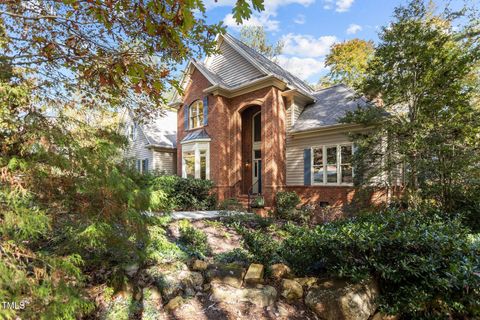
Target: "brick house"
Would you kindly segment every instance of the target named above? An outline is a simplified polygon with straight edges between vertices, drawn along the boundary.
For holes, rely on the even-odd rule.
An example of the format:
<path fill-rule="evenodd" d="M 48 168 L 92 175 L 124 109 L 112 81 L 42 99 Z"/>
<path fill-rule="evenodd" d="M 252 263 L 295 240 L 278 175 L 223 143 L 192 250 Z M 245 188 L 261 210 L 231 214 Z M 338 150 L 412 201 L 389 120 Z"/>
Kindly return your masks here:
<path fill-rule="evenodd" d="M 353 145 L 346 133 L 362 129 L 356 126 L 342 124 L 338 121 L 347 111 L 367 105 L 365 99 L 356 99 L 353 91 L 343 84 L 316 91 L 307 84 L 229 34 L 218 36 L 218 54 L 207 57 L 203 62 L 192 60 L 187 65 L 185 74 L 181 82 L 184 89 L 183 97 L 177 96 L 171 104 L 178 110 L 177 123 L 177 162 L 178 174 L 182 176 L 213 180 L 220 201 L 227 198 L 243 199 L 249 194 L 263 194 L 267 206 L 273 206 L 276 192 L 283 190 L 295 190 L 304 201 L 322 205 L 343 206 L 351 200 L 354 194 L 352 161 Z"/>

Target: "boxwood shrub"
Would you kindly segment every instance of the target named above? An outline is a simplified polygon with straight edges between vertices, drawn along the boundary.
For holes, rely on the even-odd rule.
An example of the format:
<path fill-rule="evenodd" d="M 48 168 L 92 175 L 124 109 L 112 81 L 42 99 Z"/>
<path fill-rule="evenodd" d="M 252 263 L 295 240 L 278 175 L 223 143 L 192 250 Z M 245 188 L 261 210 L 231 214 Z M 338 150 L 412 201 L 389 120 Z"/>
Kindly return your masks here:
<path fill-rule="evenodd" d="M 185 178 L 174 176 L 163 175 L 152 178 L 149 183 L 149 189 L 153 192 L 161 190 L 169 203 L 158 205 L 158 207 L 163 208 L 181 210 L 199 210 L 212 209 L 216 207 L 216 196 L 210 192 L 213 186 L 212 181 L 208 180 Z"/>
<path fill-rule="evenodd" d="M 460 220 L 437 212 L 423 213 L 410 211 L 400 212 L 391 210 L 385 212 L 367 215 L 346 220 L 333 222 L 310 229 L 299 227 L 293 227 L 288 231 L 293 235 L 284 241 L 280 250 L 280 256 L 300 274 L 318 275 L 326 273 L 337 276 L 358 280 L 371 276 L 377 279 L 381 288 L 380 310 L 392 314 L 402 313 L 406 318 L 475 318 L 480 316 L 480 249 L 469 232 L 462 224 Z"/>

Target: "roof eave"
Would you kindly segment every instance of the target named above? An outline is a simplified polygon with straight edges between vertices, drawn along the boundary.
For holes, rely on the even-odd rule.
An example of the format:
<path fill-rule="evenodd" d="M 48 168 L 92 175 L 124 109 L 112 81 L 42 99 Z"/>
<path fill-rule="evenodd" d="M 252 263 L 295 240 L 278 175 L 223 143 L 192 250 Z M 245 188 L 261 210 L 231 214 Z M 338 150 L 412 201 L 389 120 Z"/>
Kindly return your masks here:
<path fill-rule="evenodd" d="M 325 126 L 308 129 L 298 130 L 294 130 L 290 131 L 290 134 L 295 135 L 299 135 L 316 133 L 320 133 L 342 129 L 352 129 L 356 131 L 361 130 L 367 129 L 369 128 L 359 124 L 355 124 L 337 123 L 338 124 L 327 125 Z"/>
<path fill-rule="evenodd" d="M 215 95 L 219 95 L 224 96 L 228 98 L 232 98 L 246 93 L 266 87 L 271 86 L 277 87 L 281 90 L 285 90 L 287 86 L 285 82 L 272 75 L 268 75 L 261 78 L 256 79 L 247 83 L 234 87 L 230 88 L 219 85 L 214 85 L 203 90 L 204 93 L 211 93 Z"/>

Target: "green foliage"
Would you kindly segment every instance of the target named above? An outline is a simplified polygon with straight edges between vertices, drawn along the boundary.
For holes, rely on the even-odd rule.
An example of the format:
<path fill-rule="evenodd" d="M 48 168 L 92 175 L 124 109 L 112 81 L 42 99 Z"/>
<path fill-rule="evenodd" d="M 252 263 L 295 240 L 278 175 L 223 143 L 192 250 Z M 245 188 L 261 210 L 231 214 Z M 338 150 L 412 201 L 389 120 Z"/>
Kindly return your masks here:
<path fill-rule="evenodd" d="M 165 102 L 165 92 L 172 87 L 181 91 L 178 81 L 174 76 L 177 65 L 196 55 L 213 53 L 215 49 L 215 36 L 225 30 L 221 23 L 207 23 L 205 1 L 168 1 L 152 0 L 147 2 L 121 1 L 110 2 L 106 5 L 102 2 L 91 1 L 87 2 L 68 1 L 38 2 L 34 7 L 23 5 L 21 1 L 2 2 L 0 6 L 0 43 L 3 53 L 14 66 L 26 67 L 34 79 L 43 78 L 38 84 L 42 104 L 56 100 L 66 104 L 80 102 L 80 95 L 82 104 L 96 109 L 124 104 L 137 106 L 132 110 L 138 115 L 149 115 Z M 253 10 L 263 10 L 263 0 L 247 1 L 235 2 L 232 12 L 239 23 L 250 16 Z M 25 30 L 30 30 L 21 38 L 17 36 Z"/>
<path fill-rule="evenodd" d="M 149 189 L 152 193 L 162 191 L 162 195 L 163 199 L 162 206 L 168 209 L 189 210 L 197 210 L 214 209 L 216 206 L 216 196 L 210 192 L 214 184 L 209 180 L 183 178 L 176 176 L 163 176 L 154 177 L 149 184 Z"/>
<path fill-rule="evenodd" d="M 281 54 L 284 46 L 283 42 L 279 41 L 274 44 L 269 44 L 266 33 L 263 26 L 243 26 L 240 32 L 240 40 L 247 45 L 271 60 L 275 61 L 276 57 Z"/>
<path fill-rule="evenodd" d="M 235 248 L 233 250 L 218 254 L 214 256 L 214 260 L 217 262 L 222 263 L 234 263 L 234 262 L 242 264 L 246 266 L 253 262 L 254 258 L 251 253 L 241 248 Z"/>
<path fill-rule="evenodd" d="M 264 208 L 265 206 L 265 200 L 263 196 L 259 195 L 255 196 L 253 196 L 253 199 L 251 201 L 251 207 L 254 208 Z"/>
<path fill-rule="evenodd" d="M 276 212 L 279 217 L 286 218 L 291 218 L 295 213 L 296 208 L 300 203 L 300 199 L 296 192 L 291 192 L 285 191 L 287 192 L 278 192 L 276 195 L 276 208 L 277 212 Z"/>
<path fill-rule="evenodd" d="M 300 199 L 296 192 L 278 192 L 276 195 L 276 215 L 281 218 L 306 223 L 310 222 L 314 212 L 315 207 L 311 205 L 306 204 L 301 206 L 298 210 L 297 207 L 300 203 Z"/>
<path fill-rule="evenodd" d="M 244 228 L 239 232 L 243 237 L 244 246 L 249 252 L 252 256 L 252 262 L 260 263 L 266 265 L 272 264 L 280 261 L 280 258 L 278 254 L 279 246 L 279 242 L 273 239 L 271 235 L 262 230 L 251 230 Z"/>
<path fill-rule="evenodd" d="M 203 257 L 209 254 L 211 250 L 207 241 L 207 235 L 203 231 L 199 230 L 192 226 L 188 220 L 180 220 L 179 223 L 179 229 L 180 235 L 179 240 L 182 244 L 186 246 L 187 251 L 191 254 L 196 256 Z"/>
<path fill-rule="evenodd" d="M 444 214 L 409 211 L 403 212 L 387 211 L 346 220 L 333 222 L 310 229 L 290 226 L 289 230 L 292 236 L 285 240 L 280 251 L 282 257 L 299 273 L 317 274 L 327 272 L 334 275 L 359 280 L 372 275 L 379 281 L 382 293 L 380 301 L 380 310 L 392 314 L 401 313 L 409 318 L 440 317 L 479 316 L 480 280 L 476 274 L 480 265 L 480 250 L 468 235 L 468 230 L 462 226 L 460 219 L 450 218 Z"/>
<path fill-rule="evenodd" d="M 380 34 L 380 42 L 368 67 L 365 78 L 359 88 L 362 93 L 378 105 L 367 108 L 359 109 L 346 117 L 344 122 L 362 124 L 370 129 L 366 132 L 351 134 L 358 147 L 353 159 L 356 170 L 355 179 L 359 187 L 374 186 L 384 188 L 395 194 L 395 189 L 400 183 L 404 188 L 399 201 L 407 204 L 412 208 L 419 208 L 425 205 L 436 206 L 453 213 L 461 208 L 465 199 L 478 199 L 479 172 L 480 152 L 480 119 L 478 93 L 480 52 L 479 47 L 479 32 L 469 32 L 478 28 L 478 20 L 469 19 L 467 10 L 437 14 L 425 5 L 424 1 L 412 0 L 408 5 L 396 8 L 393 23 L 383 28 Z M 478 204 L 470 203 L 469 208 L 478 208 Z"/>
<path fill-rule="evenodd" d="M 356 87 L 364 79 L 369 61 L 372 57 L 374 53 L 374 45 L 372 41 L 367 41 L 359 39 L 353 39 L 332 45 L 330 53 L 326 57 L 325 62 L 325 66 L 330 68 L 329 74 L 326 76 L 330 83 L 333 84 L 343 83 L 351 87 Z"/>
<path fill-rule="evenodd" d="M 150 235 L 150 240 L 144 251 L 145 257 L 145 261 L 147 264 L 164 263 L 180 260 L 186 260 L 187 256 L 184 251 L 181 250 L 178 245 L 172 242 L 167 238 L 165 229 L 161 226 L 157 225 L 153 225 L 148 227 L 149 237 Z"/>

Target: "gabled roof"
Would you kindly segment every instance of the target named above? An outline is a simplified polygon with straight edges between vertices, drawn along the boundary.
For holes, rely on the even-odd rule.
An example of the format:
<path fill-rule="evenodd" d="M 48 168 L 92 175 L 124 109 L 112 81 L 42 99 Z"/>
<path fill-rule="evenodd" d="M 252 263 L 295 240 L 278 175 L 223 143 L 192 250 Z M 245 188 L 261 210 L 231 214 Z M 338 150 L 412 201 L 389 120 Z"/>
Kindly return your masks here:
<path fill-rule="evenodd" d="M 184 86 L 193 67 L 202 73 L 212 85 L 209 89 L 216 87 L 231 91 L 269 79 L 274 78 L 285 84 L 290 89 L 294 89 L 299 91 L 313 101 L 312 88 L 306 83 L 242 42 L 229 34 L 220 34 L 217 38 L 217 49 L 220 49 L 224 42 L 228 45 L 228 49 L 230 53 L 235 55 L 244 62 L 241 66 L 233 64 L 236 62 L 223 59 L 222 63 L 232 64 L 222 69 L 222 73 L 228 72 L 228 77 L 224 78 L 215 72 L 210 64 L 211 60 L 221 58 L 224 53 L 208 57 L 202 62 L 191 59 L 188 64 L 184 76 L 181 81 L 181 85 Z M 176 95 L 171 105 L 179 105 L 180 103 Z M 236 81 L 227 81 L 226 78 L 233 79 Z"/>
<path fill-rule="evenodd" d="M 147 147 L 172 148 L 176 148 L 177 120 L 177 113 L 173 111 L 167 110 L 161 115 L 150 120 L 143 124 L 138 125 L 144 134 L 148 142 Z"/>
<path fill-rule="evenodd" d="M 350 111 L 354 111 L 358 108 L 363 108 L 368 106 L 366 99 L 362 97 L 358 98 L 353 90 L 344 84 L 341 84 L 323 89 L 312 94 L 316 100 L 315 102 L 306 106 L 296 121 L 292 129 L 292 132 L 297 132 L 308 131 L 341 124 L 339 120 L 343 117 Z"/>
<path fill-rule="evenodd" d="M 227 33 L 226 32 L 223 36 L 225 40 L 240 50 L 240 53 L 250 58 L 249 60 L 258 68 L 260 69 L 268 75 L 273 75 L 284 81 L 293 89 L 297 89 L 305 92 L 306 93 L 312 93 L 313 89 L 305 82 L 292 74 L 275 63 L 263 55 L 234 37 Z"/>

